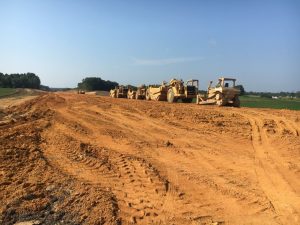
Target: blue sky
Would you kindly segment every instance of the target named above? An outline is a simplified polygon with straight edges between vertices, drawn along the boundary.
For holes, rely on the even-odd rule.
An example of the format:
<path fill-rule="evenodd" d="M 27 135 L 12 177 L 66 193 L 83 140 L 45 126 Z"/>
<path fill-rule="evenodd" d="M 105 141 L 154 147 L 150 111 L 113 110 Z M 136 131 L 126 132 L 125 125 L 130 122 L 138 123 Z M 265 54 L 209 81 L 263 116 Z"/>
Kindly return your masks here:
<path fill-rule="evenodd" d="M 0 0 L 0 72 L 9 73 L 20 72 L 34 72 L 40 76 L 43 84 L 53 87 L 75 87 L 85 76 L 97 76 L 124 84 L 158 83 L 176 77 L 184 79 L 199 78 L 201 89 L 205 89 L 209 80 L 215 80 L 221 75 L 236 77 L 246 90 L 263 91 L 300 91 L 300 1 L 283 0 L 279 1 L 220 1 L 214 0 L 200 1 L 150 1 L 136 0 L 118 1 L 42 0 L 18 0 Z"/>

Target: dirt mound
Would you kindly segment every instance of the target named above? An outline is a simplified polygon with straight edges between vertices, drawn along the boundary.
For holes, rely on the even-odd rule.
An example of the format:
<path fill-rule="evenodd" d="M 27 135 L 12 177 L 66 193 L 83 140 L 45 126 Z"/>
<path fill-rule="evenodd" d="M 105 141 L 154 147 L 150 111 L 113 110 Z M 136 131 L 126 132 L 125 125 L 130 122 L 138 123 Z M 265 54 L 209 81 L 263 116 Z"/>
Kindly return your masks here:
<path fill-rule="evenodd" d="M 163 102 L 133 101 L 90 95 L 80 95 L 72 93 L 43 94 L 27 102 L 0 111 L 0 172 L 1 224 L 12 224 L 23 222 L 42 224 L 225 224 L 297 224 L 299 220 L 300 169 L 299 165 L 300 155 L 300 116 L 299 112 L 293 111 L 226 108 L 188 104 L 170 104 Z"/>
<path fill-rule="evenodd" d="M 52 224 L 56 223 L 71 224 L 80 224 L 84 223 L 91 224 L 118 224 L 117 214 L 118 208 L 115 197 L 112 193 L 104 189 L 96 188 L 88 184 L 79 182 L 66 174 L 61 173 L 49 163 L 49 161 L 45 156 L 41 146 L 44 141 L 41 135 L 41 131 L 46 129 L 51 126 L 51 120 L 55 113 L 46 105 L 59 105 L 62 99 L 51 95 L 37 98 L 32 101 L 10 109 L 6 113 L 11 116 L 14 120 L 6 125 L 0 126 L 0 141 L 1 177 L 0 192 L 2 204 L 0 209 L 1 213 L 1 224 L 13 224 L 17 222 L 28 221 L 36 221 L 43 224 Z"/>
<path fill-rule="evenodd" d="M 8 107 L 10 107 L 24 103 L 25 101 L 33 99 L 40 95 L 43 95 L 47 93 L 47 92 L 41 90 L 33 89 L 24 89 L 18 88 L 14 93 L 7 96 L 4 96 L 0 97 L 0 110 L 2 110 Z"/>

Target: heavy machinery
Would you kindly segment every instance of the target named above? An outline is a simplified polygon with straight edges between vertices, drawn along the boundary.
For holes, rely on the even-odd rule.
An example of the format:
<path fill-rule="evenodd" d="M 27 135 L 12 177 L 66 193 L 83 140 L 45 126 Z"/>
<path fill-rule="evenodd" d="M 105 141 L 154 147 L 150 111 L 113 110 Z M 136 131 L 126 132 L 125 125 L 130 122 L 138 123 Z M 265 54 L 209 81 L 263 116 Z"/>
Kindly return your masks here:
<path fill-rule="evenodd" d="M 236 87 L 235 82 L 236 84 L 236 79 L 232 78 L 226 78 L 222 77 L 218 79 L 218 84 L 214 87 L 212 87 L 212 81 L 210 81 L 210 83 L 208 87 L 207 95 L 205 96 L 197 95 L 197 104 L 215 104 L 219 106 L 223 106 L 227 105 L 231 106 L 238 107 L 240 106 L 240 102 L 239 98 L 240 90 Z"/>
<path fill-rule="evenodd" d="M 78 89 L 77 93 L 80 94 L 85 94 L 85 91 L 80 89 Z"/>
<path fill-rule="evenodd" d="M 119 85 L 121 86 L 116 86 L 115 89 L 110 90 L 110 96 L 114 98 L 127 98 L 128 91 L 128 87 L 127 86 Z"/>
<path fill-rule="evenodd" d="M 166 101 L 167 99 L 168 85 L 167 87 L 166 82 L 162 82 L 162 85 L 149 85 L 146 91 L 146 100 Z"/>
<path fill-rule="evenodd" d="M 139 86 L 136 92 L 135 98 L 138 99 L 145 99 L 146 97 L 146 87 L 145 85 L 141 85 L 140 88 Z"/>
<path fill-rule="evenodd" d="M 135 91 L 131 88 L 129 88 L 127 94 L 127 98 L 130 99 L 135 99 L 136 97 L 136 91 Z"/>
<path fill-rule="evenodd" d="M 168 88 L 167 98 L 168 102 L 176 102 L 180 99 L 185 103 L 191 103 L 194 97 L 195 98 L 196 98 L 198 93 L 198 87 L 199 81 L 197 80 L 188 80 L 185 85 L 184 82 L 181 80 L 176 79 L 172 79 L 169 83 Z"/>
<path fill-rule="evenodd" d="M 115 98 L 116 98 L 116 89 L 111 89 L 110 92 L 110 97 Z"/>

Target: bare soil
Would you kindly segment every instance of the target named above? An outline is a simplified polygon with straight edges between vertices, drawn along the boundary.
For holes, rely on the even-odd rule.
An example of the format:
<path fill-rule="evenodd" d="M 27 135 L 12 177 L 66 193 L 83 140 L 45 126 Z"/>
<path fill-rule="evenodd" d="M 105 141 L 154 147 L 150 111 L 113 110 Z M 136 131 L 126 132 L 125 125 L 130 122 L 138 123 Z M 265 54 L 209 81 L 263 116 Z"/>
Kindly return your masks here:
<path fill-rule="evenodd" d="M 211 224 L 300 224 L 300 111 L 239 108 L 221 108 L 213 106 L 200 106 L 193 104 L 172 104 L 161 102 L 120 99 L 113 99 L 109 97 L 68 93 L 43 94 L 34 99 L 0 110 L 0 224 L 61 224 Z"/>

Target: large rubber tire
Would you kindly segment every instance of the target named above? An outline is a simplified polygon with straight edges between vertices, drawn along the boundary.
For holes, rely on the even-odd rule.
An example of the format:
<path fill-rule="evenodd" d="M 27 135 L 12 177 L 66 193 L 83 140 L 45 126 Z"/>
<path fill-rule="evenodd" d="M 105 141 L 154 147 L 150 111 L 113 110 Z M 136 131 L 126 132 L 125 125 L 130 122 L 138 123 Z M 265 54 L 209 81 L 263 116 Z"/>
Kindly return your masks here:
<path fill-rule="evenodd" d="M 150 101 L 151 99 L 150 94 L 148 89 L 146 92 L 146 100 Z"/>
<path fill-rule="evenodd" d="M 193 99 L 191 98 L 183 98 L 182 101 L 184 103 L 191 103 Z"/>
<path fill-rule="evenodd" d="M 240 107 L 240 101 L 238 96 L 237 95 L 234 99 L 233 106 L 236 107 Z"/>
<path fill-rule="evenodd" d="M 177 101 L 178 100 L 174 97 L 174 93 L 172 89 L 169 89 L 167 95 L 167 100 L 168 102 L 173 103 Z"/>

